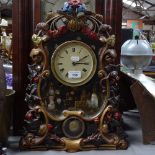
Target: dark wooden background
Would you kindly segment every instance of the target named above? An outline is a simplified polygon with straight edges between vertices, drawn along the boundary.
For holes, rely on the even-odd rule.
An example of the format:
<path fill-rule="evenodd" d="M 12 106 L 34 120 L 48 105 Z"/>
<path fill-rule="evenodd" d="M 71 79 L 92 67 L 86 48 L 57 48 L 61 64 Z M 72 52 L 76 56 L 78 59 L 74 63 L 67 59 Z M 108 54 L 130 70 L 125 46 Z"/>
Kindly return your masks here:
<path fill-rule="evenodd" d="M 13 0 L 13 28 L 12 26 L 13 32 L 13 72 L 14 76 L 13 85 L 16 92 L 16 94 L 13 113 L 13 125 L 14 133 L 15 135 L 19 135 L 21 133 L 23 124 L 24 116 L 28 108 L 27 107 L 26 103 L 24 102 L 25 94 L 25 90 L 28 83 L 28 81 L 27 77 L 28 73 L 27 64 L 31 63 L 29 56 L 30 51 L 32 47 L 31 37 L 33 33 L 35 27 L 38 22 L 40 22 L 41 16 L 41 4 L 40 0 Z M 122 11 L 122 0 L 96 0 L 96 12 L 101 14 L 104 15 L 105 23 L 109 24 L 113 27 L 113 32 L 116 36 L 116 49 L 119 56 L 120 54 L 120 49 L 121 33 Z"/>

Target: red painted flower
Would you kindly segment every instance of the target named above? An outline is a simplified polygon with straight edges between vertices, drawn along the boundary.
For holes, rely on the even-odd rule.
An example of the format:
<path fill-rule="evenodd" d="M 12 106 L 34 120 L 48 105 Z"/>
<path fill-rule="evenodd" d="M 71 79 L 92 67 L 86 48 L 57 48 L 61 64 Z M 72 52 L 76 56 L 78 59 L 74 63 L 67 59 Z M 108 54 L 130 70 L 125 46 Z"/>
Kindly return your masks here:
<path fill-rule="evenodd" d="M 31 80 L 35 83 L 39 83 L 39 77 L 35 77 Z"/>
<path fill-rule="evenodd" d="M 53 128 L 53 125 L 49 124 L 48 125 L 48 129 L 50 132 Z"/>
<path fill-rule="evenodd" d="M 69 5 L 74 6 L 72 7 L 76 7 L 79 6 L 82 2 L 82 0 L 68 0 Z"/>
<path fill-rule="evenodd" d="M 85 27 L 80 31 L 83 31 L 81 32 L 90 38 L 94 40 L 97 40 L 98 38 L 96 33 L 92 31 L 91 30 L 89 27 Z"/>
<path fill-rule="evenodd" d="M 122 116 L 120 112 L 115 112 L 114 115 L 114 119 L 119 120 L 121 120 Z"/>
<path fill-rule="evenodd" d="M 99 119 L 98 117 L 94 119 L 94 121 L 97 125 L 98 124 L 100 120 Z"/>
<path fill-rule="evenodd" d="M 58 31 L 60 35 L 63 34 L 65 34 L 67 31 L 67 27 L 66 26 L 62 26 L 58 28 Z"/>
<path fill-rule="evenodd" d="M 91 32 L 90 28 L 86 27 L 85 27 L 82 29 L 82 33 L 86 35 L 89 35 Z"/>
<path fill-rule="evenodd" d="M 59 31 L 57 30 L 50 30 L 49 29 L 48 34 L 51 38 L 55 38 L 59 37 Z"/>
<path fill-rule="evenodd" d="M 95 32 L 91 32 L 89 35 L 91 39 L 96 40 L 97 40 L 97 34 Z"/>
<path fill-rule="evenodd" d="M 25 119 L 30 121 L 31 119 L 32 121 L 33 115 L 31 113 L 27 113 L 25 116 Z"/>

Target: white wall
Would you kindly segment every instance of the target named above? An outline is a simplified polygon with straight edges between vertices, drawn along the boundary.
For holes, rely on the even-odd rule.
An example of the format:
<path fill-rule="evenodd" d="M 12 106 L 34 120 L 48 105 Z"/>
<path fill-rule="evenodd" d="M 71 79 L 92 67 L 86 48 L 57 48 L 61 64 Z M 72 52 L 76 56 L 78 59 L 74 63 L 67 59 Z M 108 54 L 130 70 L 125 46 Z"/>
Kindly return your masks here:
<path fill-rule="evenodd" d="M 128 9 L 123 8 L 122 17 L 123 22 L 126 22 L 126 20 L 133 19 L 139 19 L 141 16 L 135 13 Z"/>
<path fill-rule="evenodd" d="M 143 30 L 151 30 L 155 31 L 155 25 L 143 25 Z"/>

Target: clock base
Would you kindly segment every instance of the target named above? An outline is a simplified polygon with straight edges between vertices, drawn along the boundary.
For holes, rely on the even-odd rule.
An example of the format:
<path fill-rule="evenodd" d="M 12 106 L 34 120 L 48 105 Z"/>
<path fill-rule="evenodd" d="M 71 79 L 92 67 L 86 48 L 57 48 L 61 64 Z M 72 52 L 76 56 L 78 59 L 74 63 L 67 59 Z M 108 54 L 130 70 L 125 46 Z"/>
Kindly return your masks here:
<path fill-rule="evenodd" d="M 103 112 L 102 115 L 94 120 L 94 124 L 98 124 L 98 128 L 96 129 L 96 133 L 92 133 L 89 137 L 84 135 L 79 138 L 70 138 L 62 136 L 63 137 L 57 136 L 52 132 L 53 127 L 52 124 L 48 124 L 49 121 L 48 116 L 45 110 L 41 107 L 37 106 L 34 110 L 29 111 L 27 114 L 30 118 L 31 114 L 41 116 L 38 120 L 36 118 L 33 122 L 35 126 L 40 122 L 40 124 L 38 124 L 39 128 L 38 135 L 37 135 L 33 133 L 28 133 L 23 137 L 21 138 L 20 143 L 20 149 L 23 150 L 55 150 L 60 151 L 75 152 L 79 151 L 100 150 L 115 150 L 119 149 L 123 150 L 128 148 L 128 143 L 126 139 L 125 135 L 120 125 L 121 121 L 117 119 L 110 116 L 112 116 L 117 115 L 118 118 L 120 116 L 114 112 L 114 108 L 112 106 L 108 106 Z M 80 120 L 82 116 L 81 112 L 72 112 L 68 111 L 67 117 L 70 119 L 76 118 Z M 31 124 L 31 128 L 33 128 L 33 124 Z M 113 126 L 114 127 L 110 127 L 108 126 Z M 73 127 L 76 128 L 76 126 Z"/>

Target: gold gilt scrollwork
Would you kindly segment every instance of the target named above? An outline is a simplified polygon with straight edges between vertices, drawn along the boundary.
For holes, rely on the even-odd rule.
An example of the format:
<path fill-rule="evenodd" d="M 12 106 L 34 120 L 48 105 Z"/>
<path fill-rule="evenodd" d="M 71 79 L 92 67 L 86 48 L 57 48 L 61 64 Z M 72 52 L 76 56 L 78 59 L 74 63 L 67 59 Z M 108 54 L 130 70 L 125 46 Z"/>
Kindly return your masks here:
<path fill-rule="evenodd" d="M 84 111 L 71 111 L 65 110 L 64 109 L 63 114 L 65 117 L 74 116 L 83 117 L 84 115 Z"/>
<path fill-rule="evenodd" d="M 43 72 L 47 67 L 48 61 L 46 53 L 43 49 L 42 47 L 36 47 L 38 48 L 33 48 L 30 53 L 30 57 L 31 57 L 34 63 L 34 64 L 39 65 L 40 65 L 40 66 L 42 69 Z"/>
<path fill-rule="evenodd" d="M 72 153 L 75 152 L 82 150 L 80 144 L 82 139 L 72 140 L 67 138 L 63 138 L 63 139 L 65 143 L 65 149 L 63 150 L 65 150 Z"/>
<path fill-rule="evenodd" d="M 108 106 L 104 111 L 100 119 L 100 128 L 99 130 L 104 140 L 107 140 L 105 141 L 109 144 L 116 145 L 114 146 L 118 149 L 125 149 L 129 146 L 128 145 L 127 141 L 126 141 L 114 133 L 111 133 L 110 135 L 107 123 L 107 118 L 108 120 L 112 119 L 113 112 L 113 108 L 112 106 Z"/>
<path fill-rule="evenodd" d="M 37 47 L 41 44 L 42 40 L 42 38 L 36 34 L 33 34 L 32 39 L 33 42 L 36 47 Z"/>
<path fill-rule="evenodd" d="M 32 133 L 28 133 L 20 142 L 21 149 L 22 147 L 23 149 L 32 145 L 40 145 L 44 140 L 47 135 L 48 131 L 48 119 L 46 114 L 43 108 L 42 108 L 38 106 L 36 107 L 32 110 L 31 110 L 27 113 L 34 113 L 43 114 L 45 122 L 44 120 L 44 122 L 40 127 L 38 132 L 38 136 L 37 136 Z"/>
<path fill-rule="evenodd" d="M 27 100 L 28 104 L 32 104 L 31 109 L 26 115 L 27 127 L 27 133 L 22 138 L 20 142 L 20 148 L 24 149 L 43 150 L 48 149 L 61 150 L 71 152 L 83 151 L 97 149 L 127 149 L 128 144 L 125 138 L 121 138 L 115 131 L 111 132 L 109 123 L 120 122 L 114 116 L 114 107 L 108 100 L 117 96 L 111 96 L 112 86 L 117 86 L 117 81 L 110 79 L 113 74 L 111 73 L 116 73 L 114 69 L 109 69 L 112 65 L 114 66 L 117 55 L 114 49 L 116 39 L 114 35 L 110 35 L 112 28 L 108 24 L 103 23 L 104 19 L 103 15 L 93 13 L 89 11 L 85 10 L 82 12 L 76 12 L 79 8 L 75 10 L 72 8 L 74 12 L 70 12 L 70 10 L 53 12 L 48 13 L 46 21 L 36 25 L 35 33 L 32 37 L 32 39 L 34 46 L 30 53 L 30 57 L 32 58 L 33 64 L 29 65 L 30 75 L 29 77 L 30 81 L 28 88 L 28 95 Z M 97 70 L 94 69 L 95 75 L 86 85 L 86 91 L 83 96 L 83 99 L 80 91 L 83 91 L 83 88 L 80 89 L 76 87 L 74 88 L 63 86 L 63 82 L 55 81 L 56 80 L 51 69 L 50 58 L 53 57 L 55 49 L 63 43 L 64 36 L 70 33 L 73 37 L 76 33 L 76 39 L 82 41 L 86 38 L 90 39 L 90 43 L 88 43 L 94 51 L 98 66 Z M 98 95 L 97 102 L 102 102 L 98 107 L 97 112 L 89 116 L 87 112 L 84 108 L 80 108 L 84 105 L 86 109 L 89 102 L 90 102 Z M 74 118 L 82 121 L 84 127 L 77 137 L 78 127 L 82 126 L 73 121 L 67 126 L 65 121 L 71 118 Z M 48 43 L 50 44 L 49 51 L 47 51 L 48 47 Z M 88 97 L 84 99 L 87 93 L 88 91 Z M 77 108 L 68 107 L 72 105 Z M 80 2 L 81 7 L 85 7 Z M 68 130 L 70 126 L 72 130 Z M 68 135 L 72 132 L 73 135 Z M 59 42 L 56 42 L 58 38 Z M 76 106 L 75 103 L 79 103 Z M 90 89 L 95 89 L 89 91 Z"/>

